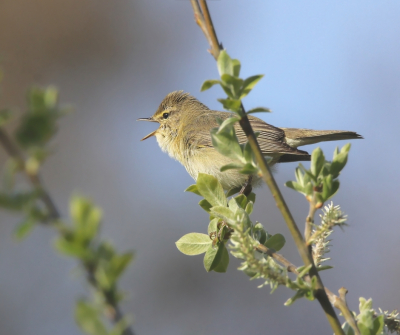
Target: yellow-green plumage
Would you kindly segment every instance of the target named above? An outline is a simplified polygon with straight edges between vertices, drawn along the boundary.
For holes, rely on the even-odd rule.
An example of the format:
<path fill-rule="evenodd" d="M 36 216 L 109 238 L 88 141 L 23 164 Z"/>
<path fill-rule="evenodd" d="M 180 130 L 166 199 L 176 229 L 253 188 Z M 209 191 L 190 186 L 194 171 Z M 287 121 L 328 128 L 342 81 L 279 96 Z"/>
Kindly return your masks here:
<path fill-rule="evenodd" d="M 211 110 L 192 96 L 182 91 L 175 91 L 166 96 L 155 113 L 152 117 L 138 120 L 157 122 L 161 125 L 158 129 L 144 138 L 155 136 L 161 149 L 184 165 L 189 174 L 196 180 L 198 173 L 205 173 L 213 175 L 219 180 L 224 189 L 244 186 L 247 176 L 240 173 L 236 170 L 228 170 L 221 173 L 220 168 L 225 165 L 233 162 L 230 158 L 218 153 L 212 144 L 210 132 L 212 128 L 218 127 L 217 119 L 225 119 L 232 116 L 232 113 L 216 111 Z M 363 138 L 356 133 L 349 131 L 319 131 L 306 129 L 286 128 L 277 128 L 253 116 L 248 116 L 254 131 L 260 133 L 257 140 L 263 153 L 267 156 L 273 157 L 270 165 L 281 162 L 305 161 L 310 160 L 310 156 L 306 151 L 298 150 L 298 146 L 326 141 Z M 244 143 L 247 139 L 239 124 L 234 124 L 239 143 Z M 257 185 L 260 177 L 254 176 L 252 184 Z"/>

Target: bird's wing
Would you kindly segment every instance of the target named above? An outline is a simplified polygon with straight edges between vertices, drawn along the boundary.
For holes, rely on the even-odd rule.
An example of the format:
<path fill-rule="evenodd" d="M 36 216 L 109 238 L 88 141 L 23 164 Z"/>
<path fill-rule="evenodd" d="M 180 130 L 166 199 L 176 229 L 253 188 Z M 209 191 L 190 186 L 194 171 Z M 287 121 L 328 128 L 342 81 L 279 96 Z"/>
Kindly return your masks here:
<path fill-rule="evenodd" d="M 250 116 L 249 119 L 251 125 L 254 131 L 259 133 L 257 140 L 260 146 L 262 153 L 267 155 L 276 154 L 296 153 L 297 150 L 292 148 L 284 142 L 285 132 L 278 128 L 268 124 L 260 119 Z M 243 143 L 247 141 L 247 138 L 245 134 L 239 124 L 235 124 L 235 129 L 237 137 L 238 137 L 239 143 Z"/>
<path fill-rule="evenodd" d="M 249 115 L 249 120 L 254 131 L 260 133 L 257 139 L 261 149 L 262 153 L 266 155 L 283 154 L 304 155 L 308 155 L 307 152 L 290 147 L 285 141 L 285 132 L 281 129 L 268 124 L 260 119 Z M 209 129 L 202 127 L 197 127 L 204 130 L 196 131 L 196 145 L 198 148 L 205 147 L 213 147 Z M 247 138 L 241 127 L 238 123 L 235 123 L 235 130 L 239 143 L 246 143 Z M 220 112 L 219 118 L 225 119 L 232 115 L 230 113 Z M 203 118 L 201 117 L 197 120 L 200 124 Z M 214 127 L 218 126 L 216 121 Z"/>

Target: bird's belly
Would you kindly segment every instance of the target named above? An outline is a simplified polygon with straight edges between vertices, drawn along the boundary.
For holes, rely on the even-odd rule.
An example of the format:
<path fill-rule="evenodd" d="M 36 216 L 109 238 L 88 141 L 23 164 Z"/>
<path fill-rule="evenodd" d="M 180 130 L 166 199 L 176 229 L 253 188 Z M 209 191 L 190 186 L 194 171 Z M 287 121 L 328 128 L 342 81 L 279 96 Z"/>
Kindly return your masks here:
<path fill-rule="evenodd" d="M 197 150 L 190 155 L 184 162 L 182 162 L 189 174 L 195 179 L 196 181 L 199 173 L 203 173 L 212 175 L 218 179 L 224 189 L 227 190 L 238 187 L 242 187 L 245 183 L 248 176 L 240 173 L 236 170 L 229 170 L 222 172 L 220 171 L 221 167 L 234 162 L 233 160 L 220 154 L 213 148 L 203 148 Z"/>

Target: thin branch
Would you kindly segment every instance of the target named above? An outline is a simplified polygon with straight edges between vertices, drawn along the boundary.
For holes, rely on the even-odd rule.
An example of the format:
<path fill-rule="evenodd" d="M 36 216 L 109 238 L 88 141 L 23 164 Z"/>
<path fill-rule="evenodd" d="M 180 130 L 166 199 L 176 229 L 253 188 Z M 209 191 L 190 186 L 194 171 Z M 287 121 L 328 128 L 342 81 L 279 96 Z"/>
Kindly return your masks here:
<path fill-rule="evenodd" d="M 310 275 L 316 277 L 317 282 L 315 295 L 323 309 L 328 320 L 335 334 L 345 335 L 335 312 L 327 296 L 321 279 L 317 271 L 310 252 L 295 222 L 281 193 L 262 153 L 242 104 L 242 110 L 240 124 L 247 137 L 249 143 L 255 155 L 258 164 L 262 172 L 263 179 L 267 184 L 286 223 L 291 233 L 295 243 L 305 265 L 307 266 L 311 265 Z M 204 17 L 211 17 L 206 5 L 202 8 L 205 13 L 203 17 L 206 26 L 206 30 L 211 39 L 206 34 L 206 37 L 211 47 L 212 54 L 216 57 L 219 53 L 220 44 L 213 27 L 211 19 L 207 22 Z M 192 0 L 192 6 L 195 8 L 194 2 L 198 2 Z M 205 2 L 205 0 L 200 0 L 200 2 Z M 201 20 L 196 22 L 202 22 Z"/>
<path fill-rule="evenodd" d="M 191 0 L 191 2 L 193 9 L 196 23 L 197 23 L 203 32 L 210 46 L 212 46 L 212 42 L 209 34 L 207 30 L 205 21 L 202 13 L 197 0 Z M 210 51 L 216 59 L 217 59 L 213 52 Z"/>
<path fill-rule="evenodd" d="M 332 305 L 340 311 L 345 319 L 354 330 L 356 335 L 360 335 L 360 332 L 353 314 L 349 309 L 346 301 L 345 296 L 348 290 L 343 287 L 339 290 L 339 296 L 336 295 L 325 286 L 325 291 Z M 260 243 L 256 248 L 257 251 L 268 255 L 274 259 L 281 264 L 284 265 L 288 272 L 295 273 L 293 274 L 299 275 L 299 273 L 296 266 L 285 258 L 285 257 L 279 254 L 265 246 Z M 308 282 L 312 281 L 309 275 L 306 275 L 303 279 Z"/>
<path fill-rule="evenodd" d="M 217 60 L 219 55 L 220 50 L 222 50 L 222 46 L 218 41 L 214 27 L 211 18 L 206 0 L 199 0 L 202 11 L 204 18 L 207 31 L 209 35 L 209 41 L 211 48 L 211 52 L 215 59 Z"/>
<path fill-rule="evenodd" d="M 304 238 L 307 244 L 309 244 L 312 232 L 312 226 L 314 223 L 314 217 L 317 209 L 315 206 L 315 202 L 314 195 L 309 204 L 310 205 L 309 212 L 306 219 L 305 226 Z"/>
<path fill-rule="evenodd" d="M 60 220 L 61 216 L 53 200 L 41 181 L 39 174 L 30 174 L 24 168 L 24 172 L 34 188 L 40 190 L 40 198 L 46 207 L 49 213 L 48 221 L 43 221 L 44 224 L 47 224 L 48 222 Z M 18 161 L 23 166 L 25 161 L 25 157 L 19 148 L 12 140 L 4 130 L 4 129 L 0 127 L 0 143 L 3 147 L 8 155 Z M 113 309 L 115 313 L 113 317 L 110 317 L 110 320 L 115 324 L 119 322 L 123 318 L 123 314 L 121 312 L 117 303 L 108 299 L 107 302 Z M 99 287 L 97 282 L 93 275 L 91 278 L 90 273 L 89 274 L 88 282 L 95 287 Z M 130 326 L 124 330 L 123 335 L 134 335 L 134 333 Z"/>
<path fill-rule="evenodd" d="M 56 220 L 60 218 L 60 214 L 48 192 L 44 188 L 39 175 L 26 173 L 27 176 L 31 183 L 33 187 L 40 190 L 40 197 L 43 202 L 47 208 L 49 212 L 49 219 L 53 219 Z M 0 142 L 9 156 L 13 158 L 19 162 L 23 165 L 25 160 L 23 154 L 19 149 L 13 142 L 4 130 L 0 127 Z"/>

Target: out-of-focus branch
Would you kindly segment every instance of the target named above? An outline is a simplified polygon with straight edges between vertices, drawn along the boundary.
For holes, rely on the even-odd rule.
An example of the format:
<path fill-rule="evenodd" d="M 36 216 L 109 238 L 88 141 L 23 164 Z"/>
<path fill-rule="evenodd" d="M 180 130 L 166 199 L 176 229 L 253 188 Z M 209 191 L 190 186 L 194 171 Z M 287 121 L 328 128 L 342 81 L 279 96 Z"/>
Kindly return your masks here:
<path fill-rule="evenodd" d="M 60 218 L 60 214 L 53 201 L 49 194 L 43 186 L 39 175 L 35 174 L 26 173 L 29 180 L 34 188 L 40 190 L 40 197 L 49 212 L 49 220 L 56 220 Z M 16 160 L 22 165 L 24 164 L 24 157 L 22 153 L 15 143 L 13 142 L 4 130 L 5 129 L 0 128 L 0 143 L 4 148 L 8 155 Z"/>
<path fill-rule="evenodd" d="M 43 185 L 38 174 L 30 174 L 25 168 L 24 170 L 26 175 L 34 188 L 40 190 L 40 198 L 46 207 L 49 213 L 46 221 L 40 223 L 47 224 L 61 219 L 61 216 L 53 200 L 48 192 Z M 0 145 L 2 145 L 8 155 L 17 161 L 23 166 L 25 161 L 25 157 L 19 148 L 8 135 L 3 128 L 0 127 Z M 108 305 L 112 308 L 113 312 L 107 315 L 110 321 L 115 324 L 122 320 L 124 316 L 121 311 L 117 303 L 111 299 L 107 299 L 107 294 L 105 294 Z M 94 276 L 89 273 L 88 274 L 88 280 L 91 285 L 96 288 L 100 288 Z M 123 335 L 135 335 L 131 327 L 128 327 L 124 330 Z"/>

